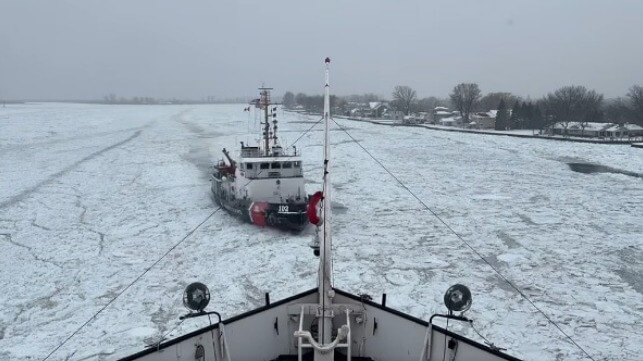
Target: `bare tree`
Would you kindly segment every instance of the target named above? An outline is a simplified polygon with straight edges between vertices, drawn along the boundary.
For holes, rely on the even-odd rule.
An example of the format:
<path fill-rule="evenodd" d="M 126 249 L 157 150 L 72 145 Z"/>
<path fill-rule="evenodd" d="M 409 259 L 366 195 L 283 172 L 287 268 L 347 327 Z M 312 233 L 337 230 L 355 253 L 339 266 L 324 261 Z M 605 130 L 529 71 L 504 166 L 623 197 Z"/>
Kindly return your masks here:
<path fill-rule="evenodd" d="M 283 95 L 282 102 L 285 108 L 292 108 L 295 104 L 295 96 L 292 92 L 288 91 Z"/>
<path fill-rule="evenodd" d="M 632 112 L 630 108 L 626 99 L 619 97 L 619 98 L 607 100 L 605 105 L 603 109 L 604 113 L 605 120 L 611 123 L 623 124 L 629 121 L 632 116 Z"/>
<path fill-rule="evenodd" d="M 346 100 L 344 98 L 331 95 L 330 99 L 330 103 L 332 110 L 333 114 L 344 115 L 348 109 L 348 104 Z"/>
<path fill-rule="evenodd" d="M 630 88 L 627 95 L 630 100 L 630 107 L 632 114 L 633 118 L 636 119 L 637 124 L 643 126 L 643 87 L 636 85 Z"/>
<path fill-rule="evenodd" d="M 579 123 L 583 131 L 589 122 L 601 121 L 602 116 L 601 107 L 603 100 L 603 95 L 598 93 L 593 90 L 588 90 L 582 86 L 567 86 L 557 90 L 553 93 L 548 94 L 545 100 L 545 105 L 547 109 L 547 113 L 551 116 L 554 123 L 560 123 L 563 127 L 565 136 L 570 123 L 574 122 Z"/>
<path fill-rule="evenodd" d="M 449 103 L 449 99 L 441 99 L 436 97 L 430 96 L 431 97 L 419 99 L 416 104 L 417 111 L 429 112 L 433 112 L 437 106 L 444 106 L 448 107 Z"/>
<path fill-rule="evenodd" d="M 116 104 L 117 102 L 117 98 L 115 94 L 111 93 L 110 94 L 104 97 L 104 102 L 110 104 Z"/>
<path fill-rule="evenodd" d="M 498 112 L 497 113 L 495 123 L 495 130 L 506 130 L 508 125 L 509 118 L 509 114 L 504 98 L 501 98 L 499 103 L 497 107 Z"/>
<path fill-rule="evenodd" d="M 392 94 L 394 101 L 398 107 L 405 111 L 406 114 L 409 115 L 413 104 L 417 97 L 416 91 L 411 88 L 407 86 L 396 86 Z"/>
<path fill-rule="evenodd" d="M 307 101 L 307 95 L 303 93 L 298 93 L 295 97 L 295 102 L 297 105 L 304 106 L 305 108 Z"/>
<path fill-rule="evenodd" d="M 476 83 L 461 83 L 454 87 L 450 97 L 454 108 L 458 110 L 463 118 L 464 122 L 468 123 L 470 114 L 473 111 L 474 107 L 481 96 L 481 91 Z"/>
<path fill-rule="evenodd" d="M 508 104 L 515 104 L 516 102 L 521 100 L 521 98 L 512 94 L 508 92 L 492 92 L 483 96 L 478 103 L 476 109 L 479 111 L 487 111 L 494 110 L 498 109 L 501 99 L 505 101 L 505 105 Z"/>

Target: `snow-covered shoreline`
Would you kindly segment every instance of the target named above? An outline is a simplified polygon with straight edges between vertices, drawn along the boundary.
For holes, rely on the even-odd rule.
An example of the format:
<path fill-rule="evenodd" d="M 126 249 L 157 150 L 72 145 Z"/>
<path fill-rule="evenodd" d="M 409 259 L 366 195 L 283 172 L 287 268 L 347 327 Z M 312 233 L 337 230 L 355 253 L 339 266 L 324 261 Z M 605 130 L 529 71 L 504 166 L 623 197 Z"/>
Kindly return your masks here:
<path fill-rule="evenodd" d="M 365 118 L 361 118 L 342 116 L 335 116 L 335 118 L 342 119 L 365 122 L 381 125 L 407 127 L 418 127 L 435 130 L 464 133 L 468 133 L 492 135 L 509 136 L 513 137 L 542 139 L 560 141 L 602 144 L 636 144 L 636 140 L 617 139 L 615 140 L 592 138 L 554 135 L 546 135 L 538 134 L 536 130 L 529 129 L 511 130 L 503 131 L 483 129 L 474 129 L 460 128 L 452 126 L 446 126 L 430 124 L 405 124 L 398 121 Z"/>

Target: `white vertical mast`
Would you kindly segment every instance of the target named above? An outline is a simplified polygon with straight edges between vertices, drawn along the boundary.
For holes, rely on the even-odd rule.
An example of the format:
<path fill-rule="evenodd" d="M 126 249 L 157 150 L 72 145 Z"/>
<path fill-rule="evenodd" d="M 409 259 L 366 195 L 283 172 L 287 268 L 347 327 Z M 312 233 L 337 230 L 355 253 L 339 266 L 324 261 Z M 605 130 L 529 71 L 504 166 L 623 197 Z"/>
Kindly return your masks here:
<path fill-rule="evenodd" d="M 259 103 L 260 109 L 262 109 L 264 113 L 264 120 L 263 139 L 264 145 L 263 143 L 264 151 L 263 149 L 264 156 L 270 156 L 270 142 L 271 136 L 269 116 L 269 107 L 271 106 L 270 91 L 273 88 L 264 87 L 263 85 L 259 88 L 260 92 L 260 99 Z M 276 122 L 275 125 L 276 128 Z"/>
<path fill-rule="evenodd" d="M 329 72 L 330 58 L 325 58 L 325 84 L 324 107 L 323 114 L 325 126 L 324 155 L 323 197 L 323 203 L 322 216 L 323 222 L 321 226 L 320 239 L 321 243 L 319 285 L 319 300 L 322 311 L 322 317 L 320 320 L 320 333 L 319 342 L 324 345 L 332 342 L 332 300 L 334 293 L 332 289 L 332 268 L 331 207 L 330 159 L 330 140 L 329 136 L 330 116 L 330 97 Z"/>
<path fill-rule="evenodd" d="M 310 221 L 317 226 L 317 235 L 316 244 L 319 248 L 320 259 L 318 281 L 318 288 L 319 306 L 317 311 L 318 329 L 318 341 L 314 340 L 311 332 L 303 330 L 303 324 L 305 305 L 301 307 L 299 330 L 294 335 L 299 339 L 299 347 L 298 351 L 299 361 L 303 358 L 302 347 L 312 347 L 314 351 L 314 361 L 334 361 L 335 348 L 347 348 L 347 359 L 351 361 L 351 351 L 350 310 L 346 309 L 346 324 L 337 329 L 337 335 L 334 341 L 332 337 L 334 313 L 333 300 L 335 294 L 332 288 L 332 272 L 331 203 L 330 160 L 330 139 L 329 135 L 330 121 L 330 96 L 329 73 L 330 58 L 325 58 L 325 86 L 323 118 L 325 123 L 323 181 L 322 197 L 319 196 L 319 192 L 314 195 L 309 210 Z M 313 210 L 317 212 L 320 198 L 322 203 L 321 212 L 321 217 L 311 215 Z M 306 339 L 310 342 L 305 345 L 301 339 Z M 340 343 L 343 339 L 346 343 Z"/>

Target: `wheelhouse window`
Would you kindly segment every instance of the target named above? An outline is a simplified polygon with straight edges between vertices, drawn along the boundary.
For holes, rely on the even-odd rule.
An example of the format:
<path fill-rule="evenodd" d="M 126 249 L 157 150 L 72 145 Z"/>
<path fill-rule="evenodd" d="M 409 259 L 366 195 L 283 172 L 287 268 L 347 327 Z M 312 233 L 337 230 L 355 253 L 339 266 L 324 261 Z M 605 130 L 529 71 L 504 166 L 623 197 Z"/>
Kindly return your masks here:
<path fill-rule="evenodd" d="M 251 163 L 246 163 L 246 169 L 251 170 L 249 169 L 253 169 L 253 164 Z"/>
<path fill-rule="evenodd" d="M 273 162 L 272 164 L 271 162 L 271 169 L 281 169 L 281 163 L 277 162 Z"/>
<path fill-rule="evenodd" d="M 261 163 L 260 165 L 260 169 L 269 169 L 269 165 L 271 164 L 268 163 Z"/>
<path fill-rule="evenodd" d="M 285 162 L 282 164 L 282 168 L 287 169 L 292 168 L 292 162 Z"/>
<path fill-rule="evenodd" d="M 297 162 L 294 162 L 294 166 L 295 168 L 299 168 L 301 165 L 299 161 L 295 161 Z"/>

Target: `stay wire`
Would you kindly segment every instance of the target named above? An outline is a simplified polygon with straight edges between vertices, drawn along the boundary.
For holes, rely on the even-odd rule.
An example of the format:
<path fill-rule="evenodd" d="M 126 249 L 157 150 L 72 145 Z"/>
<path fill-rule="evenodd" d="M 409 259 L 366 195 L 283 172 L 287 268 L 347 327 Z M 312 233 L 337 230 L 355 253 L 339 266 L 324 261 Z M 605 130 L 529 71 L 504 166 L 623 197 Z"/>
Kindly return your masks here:
<path fill-rule="evenodd" d="M 474 327 L 473 323 L 474 322 L 470 320 L 469 323 L 470 326 L 477 335 L 482 338 L 489 347 L 496 350 L 501 351 L 506 350 L 506 349 L 498 347 L 492 342 L 491 342 Z"/>
<path fill-rule="evenodd" d="M 157 343 L 156 345 L 157 347 L 157 352 L 159 348 L 160 350 L 160 347 L 161 343 L 165 340 L 168 335 L 169 335 L 181 325 L 182 325 L 185 320 L 186 319 L 180 319 L 180 321 L 171 329 L 163 335 L 161 337 Z"/>
<path fill-rule="evenodd" d="M 148 267 L 137 277 L 106 304 L 101 308 L 91 317 L 79 327 L 69 336 L 46 356 L 42 361 L 46 361 L 57 351 L 86 326 L 108 307 L 113 303 L 131 287 L 141 279 L 154 267 L 159 263 L 170 253 L 180 245 L 215 214 L 221 209 L 221 206 L 208 215 L 205 219 L 184 236 L 180 241 L 175 244 L 169 249 L 159 258 L 152 264 Z"/>
<path fill-rule="evenodd" d="M 323 118 L 321 118 L 310 127 L 303 133 L 292 143 L 289 145 L 291 146 L 295 145 L 298 141 L 310 131 L 323 120 L 325 119 Z"/>
<path fill-rule="evenodd" d="M 453 234 L 463 243 L 479 258 L 485 263 L 505 282 L 511 287 L 549 322 L 557 328 L 559 332 L 567 338 L 570 342 L 587 356 L 590 360 L 595 361 L 593 357 L 582 347 L 577 343 L 554 321 L 539 307 L 517 286 L 514 284 L 506 277 L 492 264 L 485 258 L 446 222 L 422 200 L 413 192 L 396 176 L 389 170 L 376 158 L 356 139 L 343 127 L 333 119 L 336 125 L 343 131 L 367 154 L 401 186 L 422 205 L 449 230 Z"/>

